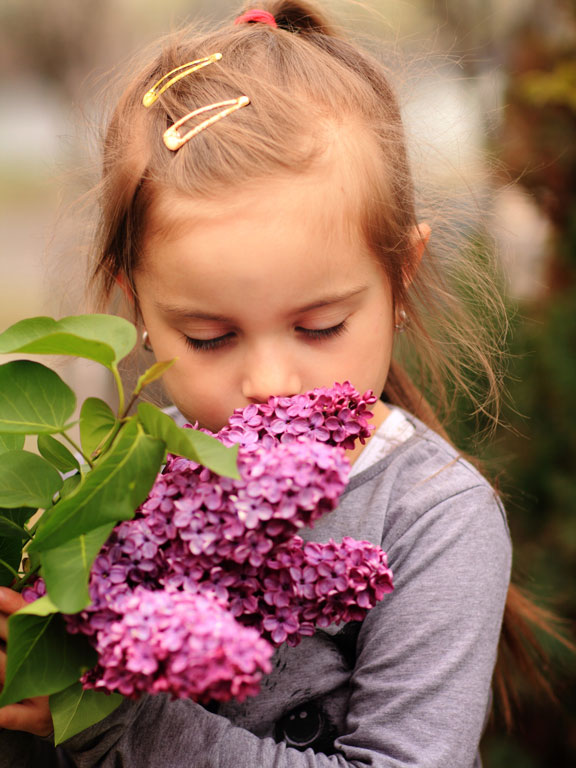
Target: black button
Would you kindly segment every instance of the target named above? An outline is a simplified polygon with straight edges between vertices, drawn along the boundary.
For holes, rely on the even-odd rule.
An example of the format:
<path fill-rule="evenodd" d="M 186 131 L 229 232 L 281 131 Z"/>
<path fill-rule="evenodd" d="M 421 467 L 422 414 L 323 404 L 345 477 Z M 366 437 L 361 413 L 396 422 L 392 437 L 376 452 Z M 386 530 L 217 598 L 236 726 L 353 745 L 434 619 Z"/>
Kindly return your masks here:
<path fill-rule="evenodd" d="M 289 745 L 302 750 L 312 746 L 321 734 L 324 724 L 324 718 L 322 712 L 314 702 L 308 702 L 306 704 L 294 709 L 285 715 L 278 721 L 276 726 L 277 740 L 285 741 Z"/>

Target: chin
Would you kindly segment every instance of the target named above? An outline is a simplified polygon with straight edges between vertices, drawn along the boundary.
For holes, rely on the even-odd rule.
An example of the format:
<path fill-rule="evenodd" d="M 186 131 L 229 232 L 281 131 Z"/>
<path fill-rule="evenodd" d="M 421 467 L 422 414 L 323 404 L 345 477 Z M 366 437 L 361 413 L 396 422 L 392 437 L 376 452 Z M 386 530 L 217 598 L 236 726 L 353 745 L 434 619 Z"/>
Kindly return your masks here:
<path fill-rule="evenodd" d="M 228 422 L 228 417 L 220 419 L 216 418 L 212 419 L 211 418 L 205 419 L 199 418 L 177 406 L 186 419 L 188 423 L 195 425 L 197 422 L 197 428 L 205 429 L 213 433 L 219 432 Z M 231 411 L 229 415 L 233 414 Z"/>

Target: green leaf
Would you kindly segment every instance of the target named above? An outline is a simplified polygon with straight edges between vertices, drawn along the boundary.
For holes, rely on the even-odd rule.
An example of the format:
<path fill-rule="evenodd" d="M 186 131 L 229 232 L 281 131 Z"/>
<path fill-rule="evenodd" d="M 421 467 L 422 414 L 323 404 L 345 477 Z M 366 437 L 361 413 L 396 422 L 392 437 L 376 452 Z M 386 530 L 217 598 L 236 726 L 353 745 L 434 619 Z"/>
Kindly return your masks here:
<path fill-rule="evenodd" d="M 0 434 L 0 454 L 6 451 L 13 450 L 19 450 L 23 449 L 25 440 L 25 436 L 18 434 Z"/>
<path fill-rule="evenodd" d="M 17 565 L 1 557 L 0 558 L 0 586 L 5 586 L 10 587 L 14 582 L 18 580 L 20 576 Z M 1 552 L 11 544 L 11 552 L 7 555 L 10 557 L 17 557 L 15 555 L 17 543 L 14 539 L 10 540 L 0 541 L 0 555 L 7 553 Z"/>
<path fill-rule="evenodd" d="M 152 366 L 139 377 L 134 393 L 137 396 L 145 386 L 162 377 L 165 372 L 176 362 L 176 358 L 166 361 L 161 361 L 156 363 Z"/>
<path fill-rule="evenodd" d="M 33 508 L 22 507 L 20 508 L 0 508 L 0 518 L 6 518 L 14 522 L 21 527 L 36 513 L 37 509 Z"/>
<path fill-rule="evenodd" d="M 60 493 L 60 500 L 72 494 L 76 489 L 81 482 L 82 476 L 80 472 L 76 472 L 76 473 L 70 476 L 65 479 Z"/>
<path fill-rule="evenodd" d="M 0 431 L 4 433 L 34 434 L 62 432 L 76 405 L 76 398 L 73 392 L 54 371 L 41 364 L 25 360 L 9 362 L 0 367 Z"/>
<path fill-rule="evenodd" d="M 26 506 L 26 507 L 45 508 L 50 506 L 54 495 L 61 489 L 63 481 L 57 470 L 41 457 L 28 451 L 9 451 L 2 454 L 2 458 L 0 462 L 0 505 L 10 508 Z"/>
<path fill-rule="evenodd" d="M 96 314 L 66 317 L 58 321 L 48 317 L 38 317 L 25 319 L 12 326 L 0 335 L 0 354 L 22 352 L 33 354 L 57 354 L 77 356 L 93 360 L 111 368 L 132 350 L 136 342 L 136 330 L 132 324 L 121 318 L 109 315 Z"/>
<path fill-rule="evenodd" d="M 43 597 L 12 615 L 8 621 L 8 640 L 5 683 L 0 698 L 0 707 L 32 697 L 52 694 L 62 690 L 78 680 L 81 674 L 96 663 L 96 654 L 84 636 L 68 634 L 61 616 L 47 597 Z"/>
<path fill-rule="evenodd" d="M 95 558 L 114 527 L 114 523 L 109 523 L 69 541 L 58 547 L 44 551 L 41 556 L 42 568 L 42 575 L 45 581 L 49 597 L 62 613 L 70 614 L 79 612 L 91 602 L 88 587 L 90 571 Z"/>
<path fill-rule="evenodd" d="M 64 690 L 50 696 L 49 702 L 54 726 L 54 741 L 56 746 L 92 725 L 99 722 L 113 712 L 125 698 L 119 694 L 107 694 L 101 691 L 83 690 L 81 683 L 77 682 Z"/>
<path fill-rule="evenodd" d="M 45 596 L 33 602 L 28 604 L 22 608 L 15 614 L 12 616 L 30 615 L 44 617 L 49 616 L 58 612 L 56 607 L 47 596 Z"/>
<path fill-rule="evenodd" d="M 165 449 L 164 443 L 145 434 L 141 426 L 134 420 L 130 420 L 123 428 L 111 449 L 97 466 L 87 474 L 83 482 L 75 492 L 55 505 L 47 519 L 42 519 L 30 550 L 44 552 L 103 525 L 132 518 L 137 507 L 146 497 L 160 468 Z"/>
<path fill-rule="evenodd" d="M 98 398 L 88 398 L 82 405 L 80 416 L 80 434 L 83 452 L 87 456 L 91 456 L 111 432 L 116 423 L 116 419 L 113 412 L 106 402 Z"/>
<path fill-rule="evenodd" d="M 26 537 L 23 526 L 36 510 L 27 508 L 20 508 L 16 509 L 0 509 L 0 559 L 5 565 L 0 564 L 0 586 L 10 586 L 15 578 L 13 572 L 18 570 L 22 557 L 22 541 Z"/>
<path fill-rule="evenodd" d="M 26 538 L 26 533 L 23 527 L 14 522 L 8 518 L 0 517 L 0 537 L 7 538 L 13 538 L 21 540 Z"/>
<path fill-rule="evenodd" d="M 20 539 L 12 538 L 0 537 L 0 586 L 10 586 L 15 578 L 13 571 L 17 571 L 22 557 L 22 544 Z"/>
<path fill-rule="evenodd" d="M 38 449 L 41 455 L 55 467 L 62 472 L 68 472 L 79 468 L 79 463 L 70 451 L 60 442 L 48 434 L 43 434 L 38 436 Z"/>
<path fill-rule="evenodd" d="M 225 446 L 215 438 L 196 430 L 178 427 L 171 418 L 149 403 L 140 403 L 138 407 L 138 417 L 146 432 L 164 441 L 169 452 L 195 461 L 222 475 L 234 478 L 239 478 L 237 463 L 238 446 L 229 447 Z"/>

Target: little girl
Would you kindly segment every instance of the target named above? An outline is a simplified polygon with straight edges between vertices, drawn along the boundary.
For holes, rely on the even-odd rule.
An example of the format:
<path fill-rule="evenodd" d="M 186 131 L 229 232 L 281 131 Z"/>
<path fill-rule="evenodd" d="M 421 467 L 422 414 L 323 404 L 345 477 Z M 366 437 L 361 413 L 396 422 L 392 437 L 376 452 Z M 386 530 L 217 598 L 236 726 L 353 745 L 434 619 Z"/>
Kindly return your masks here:
<path fill-rule="evenodd" d="M 374 436 L 350 455 L 353 475 L 336 511 L 322 519 L 308 537 L 318 541 L 350 535 L 383 546 L 394 574 L 395 589 L 360 622 L 319 630 L 295 648 L 281 646 L 258 697 L 213 708 L 160 696 L 125 702 L 111 716 L 55 749 L 50 744 L 51 721 L 46 699 L 31 700 L 0 710 L 0 760 L 2 766 L 66 764 L 85 766 L 247 768 L 347 766 L 453 768 L 479 767 L 478 745 L 491 709 L 491 687 L 507 595 L 507 621 L 521 610 L 509 585 L 511 548 L 504 510 L 492 486 L 447 440 L 433 412 L 392 355 L 397 336 L 403 332 L 412 349 L 425 352 L 435 371 L 448 371 L 457 385 L 464 382 L 455 350 L 468 349 L 466 365 L 494 382 L 480 336 L 468 334 L 464 313 L 426 247 L 430 228 L 417 222 L 399 107 L 380 64 L 344 39 L 306 0 L 275 0 L 244 13 L 210 34 L 199 36 L 189 30 L 164 40 L 161 53 L 133 77 L 114 113 L 105 138 L 98 257 L 93 277 L 105 306 L 118 285 L 130 299 L 144 331 L 144 342 L 159 360 L 178 358 L 164 378 L 176 419 L 219 431 L 235 408 L 348 380 L 361 392 L 371 389 L 382 397 L 373 408 Z M 6 636 L 6 615 L 20 607 L 20 597 L 0 589 L 0 635 Z M 445 334 L 440 344 L 433 328 Z"/>

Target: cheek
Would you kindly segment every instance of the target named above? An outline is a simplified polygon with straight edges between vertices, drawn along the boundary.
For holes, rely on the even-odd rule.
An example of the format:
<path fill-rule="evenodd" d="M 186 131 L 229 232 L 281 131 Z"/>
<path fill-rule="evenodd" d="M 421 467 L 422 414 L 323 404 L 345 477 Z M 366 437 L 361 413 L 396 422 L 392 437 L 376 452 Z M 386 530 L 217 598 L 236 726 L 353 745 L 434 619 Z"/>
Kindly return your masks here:
<path fill-rule="evenodd" d="M 380 356 L 389 354 L 393 345 L 395 332 L 394 323 L 394 313 L 387 293 L 383 293 L 375 303 L 371 311 L 367 313 L 364 319 L 362 332 L 363 342 L 363 346 L 371 349 L 371 356 Z"/>
<path fill-rule="evenodd" d="M 356 352 L 356 358 L 359 375 L 370 379 L 369 387 L 379 396 L 384 388 L 390 365 L 395 336 L 393 313 L 388 302 L 383 301 L 367 319 L 362 335 L 362 342 Z"/>
<path fill-rule="evenodd" d="M 170 399 L 187 420 L 193 423 L 198 421 L 200 426 L 216 432 L 223 427 L 234 409 L 239 404 L 233 404 L 223 385 L 221 376 L 212 376 L 207 371 L 197 370 L 191 361 L 184 363 L 178 360 L 175 365 L 167 371 L 163 378 L 164 387 Z"/>

